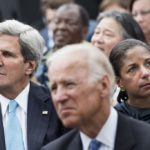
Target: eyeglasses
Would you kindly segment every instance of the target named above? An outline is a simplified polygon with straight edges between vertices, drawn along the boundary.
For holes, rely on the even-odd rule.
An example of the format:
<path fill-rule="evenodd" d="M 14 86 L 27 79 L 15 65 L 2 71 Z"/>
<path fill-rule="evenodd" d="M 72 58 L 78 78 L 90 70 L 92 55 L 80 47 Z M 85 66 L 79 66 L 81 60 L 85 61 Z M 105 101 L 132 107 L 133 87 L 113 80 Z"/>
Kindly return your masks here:
<path fill-rule="evenodd" d="M 137 17 L 138 15 L 145 16 L 148 14 L 150 14 L 150 9 L 148 10 L 142 10 L 138 12 L 133 12 L 132 15 L 133 17 Z"/>

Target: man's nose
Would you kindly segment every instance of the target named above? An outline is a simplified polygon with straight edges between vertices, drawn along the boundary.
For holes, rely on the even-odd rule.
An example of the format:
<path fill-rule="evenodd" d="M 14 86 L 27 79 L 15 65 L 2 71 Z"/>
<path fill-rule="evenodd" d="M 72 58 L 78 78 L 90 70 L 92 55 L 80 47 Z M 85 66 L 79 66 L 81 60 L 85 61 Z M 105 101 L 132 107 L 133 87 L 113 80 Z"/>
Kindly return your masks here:
<path fill-rule="evenodd" d="M 58 24 L 58 28 L 62 29 L 66 28 L 67 24 L 63 21 Z"/>
<path fill-rule="evenodd" d="M 141 13 L 138 13 L 136 17 L 134 17 L 137 22 L 142 22 L 143 20 L 143 15 L 142 17 Z"/>
<path fill-rule="evenodd" d="M 61 102 L 65 101 L 67 97 L 66 94 L 65 90 L 63 88 L 59 87 L 56 92 L 56 93 L 51 96 L 53 96 L 53 100 L 56 102 Z"/>

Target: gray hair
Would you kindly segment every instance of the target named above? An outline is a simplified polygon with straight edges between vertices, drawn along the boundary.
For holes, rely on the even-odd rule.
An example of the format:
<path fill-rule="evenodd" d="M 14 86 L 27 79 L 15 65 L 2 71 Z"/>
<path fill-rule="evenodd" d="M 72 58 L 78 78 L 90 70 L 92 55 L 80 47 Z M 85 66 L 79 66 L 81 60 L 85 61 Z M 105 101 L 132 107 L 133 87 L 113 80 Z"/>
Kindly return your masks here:
<path fill-rule="evenodd" d="M 73 45 L 66 46 L 60 49 L 51 55 L 47 61 L 48 68 L 50 68 L 52 62 L 62 58 L 65 57 L 65 58 L 73 56 L 72 57 L 73 59 L 74 54 L 79 54 L 79 56 L 82 55 L 81 60 L 81 62 L 83 58 L 85 62 L 86 60 L 89 68 L 89 74 L 90 80 L 91 78 L 94 82 L 99 80 L 105 75 L 107 75 L 109 79 L 110 83 L 110 98 L 114 92 L 115 84 L 115 77 L 114 72 L 108 58 L 102 51 L 90 44 L 71 44 Z M 78 57 L 77 59 L 79 60 Z"/>
<path fill-rule="evenodd" d="M 14 36 L 18 37 L 19 39 L 19 43 L 21 48 L 21 52 L 23 56 L 25 61 L 31 60 L 35 60 L 37 64 L 39 63 L 43 54 L 44 46 L 44 41 L 43 39 L 37 30 L 30 26 L 22 23 L 16 20 L 7 20 L 5 21 L 0 23 L 0 35 L 3 34 Z"/>

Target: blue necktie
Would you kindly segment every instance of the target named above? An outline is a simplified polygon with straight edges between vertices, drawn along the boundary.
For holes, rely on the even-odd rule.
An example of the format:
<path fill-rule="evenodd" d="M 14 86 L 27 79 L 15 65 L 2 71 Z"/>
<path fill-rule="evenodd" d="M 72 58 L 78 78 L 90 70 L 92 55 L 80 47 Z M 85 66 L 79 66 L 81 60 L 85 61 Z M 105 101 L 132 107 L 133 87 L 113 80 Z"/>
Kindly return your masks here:
<path fill-rule="evenodd" d="M 13 100 L 10 100 L 8 107 L 8 119 L 5 130 L 5 138 L 6 146 L 6 150 L 24 150 L 24 146 L 23 142 L 22 131 L 19 121 L 16 115 L 16 109 L 18 106 L 17 102 Z"/>
<path fill-rule="evenodd" d="M 88 149 L 89 150 L 98 150 L 100 148 L 101 144 L 100 142 L 95 139 L 93 139 L 90 143 Z"/>

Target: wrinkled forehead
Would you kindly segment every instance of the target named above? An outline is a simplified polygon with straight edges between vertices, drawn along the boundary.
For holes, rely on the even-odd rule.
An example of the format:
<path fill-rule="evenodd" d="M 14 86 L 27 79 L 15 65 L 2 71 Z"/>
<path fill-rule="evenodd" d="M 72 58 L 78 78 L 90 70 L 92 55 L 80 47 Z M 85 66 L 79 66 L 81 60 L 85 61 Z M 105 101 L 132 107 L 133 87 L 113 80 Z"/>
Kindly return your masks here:
<path fill-rule="evenodd" d="M 150 49 L 147 49 L 146 47 L 139 45 L 137 45 L 133 47 L 128 49 L 127 50 L 124 56 L 128 56 L 126 55 L 130 56 L 131 54 L 134 55 L 138 55 L 142 57 L 143 57 L 145 53 L 148 58 L 150 55 Z"/>
<path fill-rule="evenodd" d="M 150 0 L 135 0 L 132 6 L 132 11 L 135 9 L 139 9 L 140 7 L 143 11 L 144 10 L 148 8 L 150 8 Z M 143 8 L 143 6 L 144 6 L 144 7 Z"/>
<path fill-rule="evenodd" d="M 78 71 L 81 68 L 83 68 L 88 65 L 87 60 L 87 56 L 82 54 L 83 53 L 78 53 L 72 52 L 74 53 L 66 53 L 57 55 L 52 58 L 50 62 L 49 67 L 48 67 L 50 71 L 57 70 L 64 70 L 73 68 Z"/>

